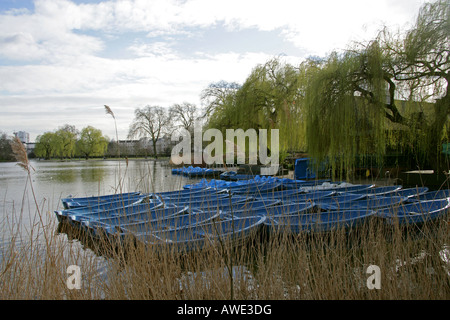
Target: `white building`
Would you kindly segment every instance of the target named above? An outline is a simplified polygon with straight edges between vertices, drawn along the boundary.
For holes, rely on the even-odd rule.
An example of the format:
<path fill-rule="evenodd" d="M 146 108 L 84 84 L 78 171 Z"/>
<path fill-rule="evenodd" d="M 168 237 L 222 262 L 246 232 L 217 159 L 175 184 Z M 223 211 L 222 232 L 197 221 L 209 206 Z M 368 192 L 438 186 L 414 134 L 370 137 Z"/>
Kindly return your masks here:
<path fill-rule="evenodd" d="M 149 138 L 142 138 L 139 140 L 119 140 L 119 143 L 121 155 L 135 156 L 152 155 L 154 153 L 152 140 Z M 173 143 L 170 140 L 170 136 L 167 135 L 160 138 L 156 143 L 156 152 L 159 154 L 163 154 L 170 153 L 171 147 L 173 147 Z"/>
<path fill-rule="evenodd" d="M 19 132 L 14 132 L 15 137 L 19 138 L 20 141 L 26 144 L 28 144 L 30 142 L 29 133 L 24 131 L 17 131 Z"/>

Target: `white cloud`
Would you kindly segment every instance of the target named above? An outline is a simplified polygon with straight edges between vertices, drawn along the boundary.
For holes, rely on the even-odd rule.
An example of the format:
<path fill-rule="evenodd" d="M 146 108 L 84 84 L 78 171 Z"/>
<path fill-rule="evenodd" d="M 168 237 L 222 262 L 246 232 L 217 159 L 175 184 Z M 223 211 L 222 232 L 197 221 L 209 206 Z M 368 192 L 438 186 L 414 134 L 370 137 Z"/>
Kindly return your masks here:
<path fill-rule="evenodd" d="M 243 82 L 255 66 L 272 58 L 271 54 L 257 50 L 222 49 L 218 54 L 195 47 L 183 52 L 183 46 L 199 32 L 216 29 L 275 31 L 287 41 L 302 49 L 305 55 L 284 57 L 292 63 L 299 63 L 307 54 L 323 55 L 334 49 L 344 48 L 351 40 L 370 40 L 383 24 L 403 26 L 416 15 L 422 0 L 383 0 L 371 1 L 349 0 L 306 1 L 302 0 L 229 0 L 225 1 L 203 0 L 178 1 L 174 0 L 122 0 L 80 4 L 67 0 L 35 0 L 35 11 L 19 8 L 11 9 L 0 15 L 0 94 L 0 130 L 26 130 L 36 136 L 52 116 L 54 128 L 65 123 L 74 124 L 80 129 L 91 121 L 110 136 L 115 136 L 110 121 L 104 116 L 103 103 L 111 106 L 120 122 L 120 137 L 125 137 L 135 108 L 150 104 L 166 106 L 184 101 L 199 104 L 199 94 L 209 83 L 221 80 Z M 27 111 L 33 109 L 33 118 L 27 118 Z M 36 129 L 31 129 L 34 123 L 40 123 Z M 285 52 L 281 46 L 278 52 Z"/>
<path fill-rule="evenodd" d="M 263 53 L 251 54 L 226 53 L 214 56 L 205 56 L 195 59 L 184 59 L 176 57 L 169 59 L 165 56 L 149 56 L 133 59 L 121 60 L 94 58 L 80 59 L 71 65 L 55 65 L 0 67 L 0 77 L 10 81 L 0 83 L 0 91 L 10 92 L 10 97 L 0 98 L 0 119 L 3 112 L 10 110 L 24 116 L 20 124 L 26 126 L 34 122 L 41 123 L 50 123 L 55 126 L 46 130 L 51 130 L 64 123 L 72 124 L 80 129 L 95 120 L 96 126 L 111 137 L 115 134 L 113 129 L 103 116 L 102 104 L 107 104 L 114 108 L 123 108 L 122 114 L 116 112 L 116 117 L 120 122 L 120 137 L 125 137 L 135 108 L 151 104 L 168 107 L 175 103 L 186 101 L 200 105 L 199 97 L 202 90 L 211 82 L 220 80 L 239 81 L 246 78 L 253 67 L 268 60 L 270 56 Z M 30 119 L 28 111 L 30 107 L 35 111 L 40 110 L 41 116 L 37 113 Z M 49 113 L 45 110 L 51 110 L 51 116 L 57 118 L 57 122 L 49 122 Z M 6 126 L 0 121 L 0 127 Z M 69 110 L 77 110 L 74 114 Z M 10 130 L 18 130 L 16 126 Z M 40 132 L 35 132 L 34 137 Z"/>
<path fill-rule="evenodd" d="M 153 56 L 163 56 L 167 59 L 168 58 L 174 58 L 176 55 L 174 51 L 171 47 L 170 43 L 159 41 L 161 42 L 145 43 L 135 43 L 127 49 L 136 55 L 140 57 Z"/>
<path fill-rule="evenodd" d="M 395 23 L 402 26 L 407 22 L 411 22 L 411 16 L 416 13 L 423 0 L 389 0 L 371 1 L 349 0 L 337 1 L 331 0 L 318 2 L 299 0 L 279 0 L 275 2 L 270 0 L 230 0 L 226 1 L 194 0 L 184 2 L 163 0 L 130 0 L 112 1 L 90 4 L 76 4 L 67 0 L 36 0 L 34 13 L 4 15 L 0 17 L 0 39 L 5 47 L 2 55 L 14 59 L 25 59 L 29 56 L 41 58 L 67 53 L 86 54 L 96 54 L 104 48 L 101 39 L 77 33 L 92 30 L 116 34 L 124 34 L 128 32 L 144 32 L 151 36 L 177 34 L 186 34 L 185 28 L 207 28 L 221 24 L 230 29 L 237 30 L 252 28 L 264 31 L 282 30 L 282 34 L 289 41 L 301 48 L 307 48 L 311 53 L 322 55 L 335 48 L 344 48 L 352 39 L 361 40 L 373 37 L 378 30 L 385 24 L 391 25 Z"/>
<path fill-rule="evenodd" d="M 2 47 L 0 55 L 7 59 L 16 60 L 53 61 L 53 59 L 59 59 L 61 55 L 76 56 L 86 54 L 94 54 L 103 48 L 102 41 L 96 38 L 84 35 L 73 33 L 75 25 L 71 13 L 73 11 L 76 17 L 79 10 L 77 6 L 67 1 L 37 1 L 35 14 L 31 14 L 26 11 L 24 14 L 14 15 L 0 15 L 0 43 Z"/>

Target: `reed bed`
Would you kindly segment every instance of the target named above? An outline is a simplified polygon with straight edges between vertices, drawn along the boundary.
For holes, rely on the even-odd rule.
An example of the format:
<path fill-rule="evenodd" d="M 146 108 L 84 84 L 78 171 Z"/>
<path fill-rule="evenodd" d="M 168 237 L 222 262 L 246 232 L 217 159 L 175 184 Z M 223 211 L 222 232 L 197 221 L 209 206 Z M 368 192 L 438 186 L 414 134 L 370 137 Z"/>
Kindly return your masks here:
<path fill-rule="evenodd" d="M 300 299 L 312 300 L 409 299 L 450 299 L 449 225 L 446 219 L 418 228 L 414 226 L 403 228 L 388 226 L 376 219 L 372 219 L 358 228 L 350 231 L 337 230 L 324 234 L 303 234 L 294 235 L 283 233 L 269 234 L 268 229 L 261 229 L 245 242 L 240 244 L 212 243 L 202 250 L 194 253 L 178 253 L 169 247 L 156 251 L 152 247 L 127 241 L 118 246 L 105 238 L 97 239 L 79 230 L 52 223 L 42 226 L 38 223 L 25 233 L 28 237 L 16 236 L 2 248 L 0 270 L 0 299 L 147 299 L 166 300 L 181 299 L 185 300 L 222 299 L 257 300 Z M 371 274 L 367 272 L 369 265 L 377 265 L 381 271 L 380 289 L 369 289 L 367 283 Z M 71 274 L 66 271 L 71 264 L 79 267 L 82 281 L 79 289 L 70 289 L 67 282 Z"/>
<path fill-rule="evenodd" d="M 93 299 L 166 300 L 232 300 L 349 300 L 398 299 L 446 300 L 450 298 L 449 225 L 448 215 L 437 221 L 420 227 L 414 226 L 403 227 L 387 225 L 377 218 L 370 219 L 356 228 L 349 230 L 340 229 L 322 234 L 270 232 L 267 226 L 256 231 L 245 242 L 237 243 L 222 242 L 208 243 L 203 250 L 192 253 L 180 253 L 169 246 L 158 249 L 133 241 L 122 241 L 120 245 L 106 237 L 95 238 L 90 234 L 57 222 L 50 204 L 39 206 L 39 201 L 32 199 L 29 203 L 4 214 L 5 219 L 0 222 L 1 239 L 0 254 L 0 299 L 24 299 L 89 300 Z M 370 288 L 371 277 L 370 266 L 377 266 L 380 271 L 379 288 Z M 73 284 L 73 266 L 79 269 L 81 281 Z M 26 211 L 32 217 L 29 224 L 19 224 Z M 22 159 L 23 167 L 29 172 L 28 159 Z M 144 178 L 136 183 L 143 185 L 148 181 Z"/>

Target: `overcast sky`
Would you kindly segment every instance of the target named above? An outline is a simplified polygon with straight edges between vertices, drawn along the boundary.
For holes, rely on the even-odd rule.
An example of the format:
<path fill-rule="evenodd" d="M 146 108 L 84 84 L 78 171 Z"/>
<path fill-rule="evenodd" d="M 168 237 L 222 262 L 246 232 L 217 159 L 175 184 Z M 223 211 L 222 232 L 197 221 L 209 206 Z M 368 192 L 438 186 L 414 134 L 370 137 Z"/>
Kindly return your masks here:
<path fill-rule="evenodd" d="M 242 84 L 255 66 L 279 55 L 292 64 L 298 64 L 309 55 L 324 56 L 334 50 L 344 49 L 353 41 L 368 41 L 384 26 L 394 29 L 406 29 L 413 24 L 423 0 L 220 0 L 106 0 L 0 0 L 0 131 L 12 135 L 14 131 L 28 131 L 33 142 L 37 135 L 54 130 L 65 124 L 75 125 L 79 130 L 89 125 L 96 127 L 111 138 L 115 138 L 114 121 L 105 111 L 103 105 L 109 105 L 115 114 L 119 131 L 119 139 L 125 139 L 136 108 L 152 105 L 168 107 L 176 103 L 189 102 L 200 106 L 200 92 L 211 83 L 223 80 Z"/>

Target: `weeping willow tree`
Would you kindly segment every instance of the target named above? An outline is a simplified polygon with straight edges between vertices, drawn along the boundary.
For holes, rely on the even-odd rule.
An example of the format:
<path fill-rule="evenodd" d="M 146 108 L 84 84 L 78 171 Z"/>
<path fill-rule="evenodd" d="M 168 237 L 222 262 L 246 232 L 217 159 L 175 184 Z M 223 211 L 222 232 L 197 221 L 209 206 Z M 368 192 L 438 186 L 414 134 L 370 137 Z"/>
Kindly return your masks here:
<path fill-rule="evenodd" d="M 226 129 L 255 129 L 258 133 L 258 129 L 278 129 L 280 138 L 279 150 L 284 152 L 303 149 L 305 144 L 302 108 L 301 82 L 300 69 L 281 61 L 279 58 L 274 58 L 264 64 L 256 66 L 241 86 L 231 86 L 227 83 L 223 83 L 219 91 L 215 83 L 204 91 L 202 98 L 206 102 L 208 113 L 207 127 L 220 129 L 224 134 Z"/>
<path fill-rule="evenodd" d="M 201 96 L 202 104 L 206 105 L 203 117 L 207 119 L 207 128 L 216 128 L 223 131 L 228 127 L 232 127 L 232 116 L 234 112 L 236 93 L 241 86 L 235 82 L 231 83 L 224 81 L 220 81 L 218 82 L 212 83 L 206 88 L 202 92 Z"/>
<path fill-rule="evenodd" d="M 338 171 L 341 178 L 344 171 L 350 174 L 352 168 L 359 157 L 373 156 L 382 157 L 385 151 L 384 109 L 386 105 L 382 99 L 385 95 L 385 85 L 380 67 L 382 59 L 378 45 L 375 41 L 362 53 L 348 52 L 340 56 L 336 53 L 332 54 L 322 65 L 319 71 L 309 80 L 305 102 L 307 117 L 306 136 L 308 144 L 308 153 L 320 163 L 328 162 L 335 177 Z"/>
<path fill-rule="evenodd" d="M 410 112 L 411 116 L 406 116 L 398 122 L 407 127 L 420 138 L 417 143 L 428 161 L 426 165 L 438 172 L 449 169 L 442 154 L 442 143 L 449 142 L 448 135 L 450 108 L 450 97 L 448 93 L 448 86 L 450 79 L 450 0 L 443 0 L 425 4 L 420 10 L 414 28 L 407 31 L 403 38 L 398 37 L 393 41 L 389 34 L 385 32 L 385 46 L 386 54 L 390 56 L 395 63 L 388 66 L 387 71 L 392 76 L 392 81 L 398 84 L 400 92 L 406 93 L 409 104 L 414 108 L 416 112 Z M 408 141 L 412 138 L 410 134 Z"/>
<path fill-rule="evenodd" d="M 393 35 L 385 28 L 375 40 L 341 54 L 333 53 L 318 66 L 318 71 L 309 79 L 306 92 L 305 105 L 307 116 L 306 136 L 309 154 L 319 162 L 328 161 L 335 176 L 348 178 L 352 171 L 358 164 L 367 165 L 367 159 L 375 159 L 378 165 L 382 165 L 382 161 L 388 147 L 392 149 L 406 147 L 428 166 L 440 171 L 443 163 L 440 152 L 443 140 L 448 136 L 450 105 L 447 88 L 448 87 L 450 62 L 449 57 L 449 0 L 426 4 L 421 8 L 415 26 L 404 34 Z"/>

